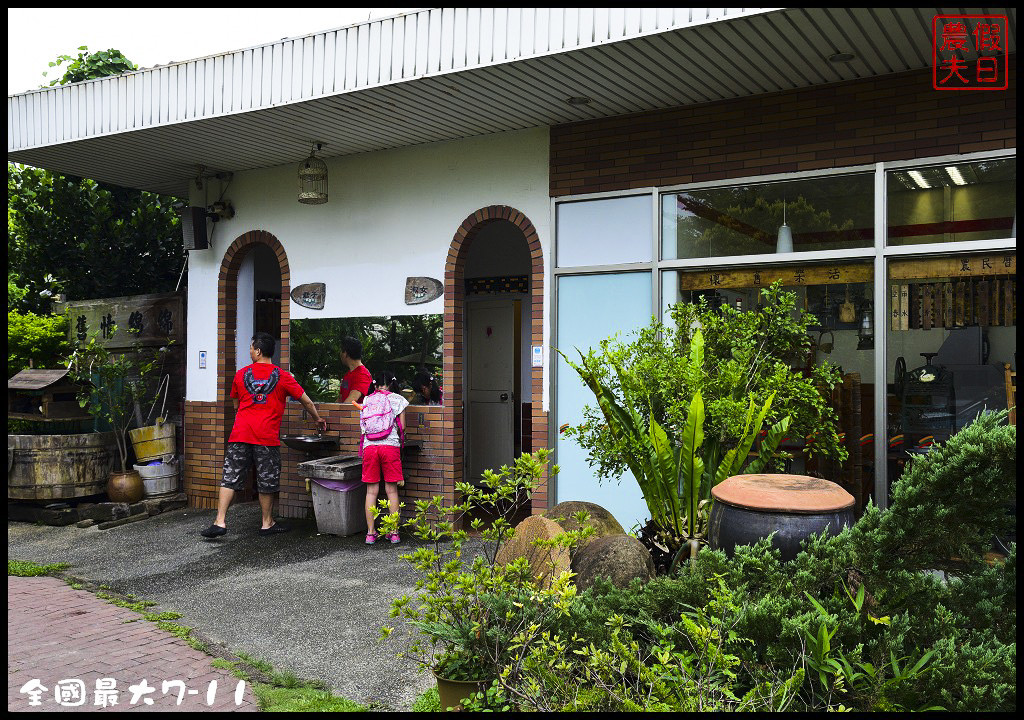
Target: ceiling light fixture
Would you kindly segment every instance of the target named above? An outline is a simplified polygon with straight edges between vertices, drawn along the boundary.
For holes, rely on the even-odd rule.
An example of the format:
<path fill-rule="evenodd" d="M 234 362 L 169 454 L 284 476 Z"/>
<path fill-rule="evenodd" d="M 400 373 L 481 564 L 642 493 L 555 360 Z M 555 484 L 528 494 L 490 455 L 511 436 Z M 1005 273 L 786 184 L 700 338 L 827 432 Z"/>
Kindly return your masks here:
<path fill-rule="evenodd" d="M 959 186 L 967 185 L 968 184 L 959 170 L 956 166 L 947 166 L 945 168 L 946 172 L 954 183 Z"/>
<path fill-rule="evenodd" d="M 837 52 L 827 58 L 829 62 L 836 64 L 843 63 L 849 63 L 856 59 L 856 55 L 848 52 Z"/>
<path fill-rule="evenodd" d="M 931 185 L 926 181 L 924 177 L 919 171 L 915 170 L 909 170 L 908 174 L 915 182 L 919 188 L 924 189 L 930 189 Z"/>
<path fill-rule="evenodd" d="M 568 104 L 576 106 L 588 105 L 592 102 L 591 98 L 584 96 L 572 96 L 566 99 L 566 101 Z"/>

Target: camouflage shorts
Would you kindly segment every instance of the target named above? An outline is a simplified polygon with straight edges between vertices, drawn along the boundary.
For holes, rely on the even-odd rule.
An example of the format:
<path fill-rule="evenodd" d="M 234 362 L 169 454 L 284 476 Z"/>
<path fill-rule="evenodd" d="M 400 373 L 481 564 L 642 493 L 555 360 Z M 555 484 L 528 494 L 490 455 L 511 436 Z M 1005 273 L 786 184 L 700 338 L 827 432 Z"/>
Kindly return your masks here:
<path fill-rule="evenodd" d="M 222 487 L 229 488 L 237 491 L 243 489 L 250 467 L 255 463 L 257 492 L 266 494 L 275 493 L 280 490 L 280 448 L 276 446 L 266 446 L 235 442 L 227 444 L 224 462 Z"/>

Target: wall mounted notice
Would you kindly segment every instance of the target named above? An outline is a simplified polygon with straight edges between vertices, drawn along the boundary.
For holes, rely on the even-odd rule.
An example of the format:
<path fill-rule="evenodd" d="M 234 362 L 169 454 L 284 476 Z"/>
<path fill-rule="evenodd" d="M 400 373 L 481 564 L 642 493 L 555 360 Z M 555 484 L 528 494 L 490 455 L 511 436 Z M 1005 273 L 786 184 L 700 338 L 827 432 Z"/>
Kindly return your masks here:
<path fill-rule="evenodd" d="M 543 367 L 543 346 L 532 346 L 532 361 L 531 363 L 532 367 Z"/>
<path fill-rule="evenodd" d="M 204 370 L 207 366 L 207 351 L 203 350 L 199 352 L 199 368 Z"/>

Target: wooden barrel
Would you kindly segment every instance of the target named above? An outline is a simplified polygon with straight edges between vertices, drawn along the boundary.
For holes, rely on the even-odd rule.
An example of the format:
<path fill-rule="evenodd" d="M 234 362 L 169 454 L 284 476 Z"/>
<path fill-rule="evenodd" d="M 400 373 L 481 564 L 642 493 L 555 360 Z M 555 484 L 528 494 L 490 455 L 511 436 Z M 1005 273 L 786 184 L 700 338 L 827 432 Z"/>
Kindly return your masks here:
<path fill-rule="evenodd" d="M 771 546 L 780 549 L 782 561 L 793 560 L 799 551 L 801 542 L 810 535 L 825 532 L 835 534 L 854 523 L 854 497 L 835 483 L 813 477 L 783 474 L 755 474 L 730 477 L 712 489 L 714 503 L 710 519 L 709 540 L 711 549 L 724 549 L 730 556 L 737 545 L 751 545 L 773 533 Z"/>
<path fill-rule="evenodd" d="M 9 455 L 8 500 L 55 501 L 96 495 L 104 492 L 110 476 L 113 457 L 114 436 L 112 432 L 59 435 L 8 435 Z"/>

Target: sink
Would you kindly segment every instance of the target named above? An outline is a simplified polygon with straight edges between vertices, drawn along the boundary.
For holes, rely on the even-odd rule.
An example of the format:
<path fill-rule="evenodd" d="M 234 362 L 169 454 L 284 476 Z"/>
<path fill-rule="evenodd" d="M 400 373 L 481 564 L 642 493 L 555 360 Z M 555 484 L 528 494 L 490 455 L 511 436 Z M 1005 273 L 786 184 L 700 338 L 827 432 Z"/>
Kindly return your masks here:
<path fill-rule="evenodd" d="M 308 453 L 313 453 L 338 449 L 340 444 L 340 437 L 317 434 L 308 434 L 304 435 L 284 435 L 280 438 L 288 447 Z"/>

